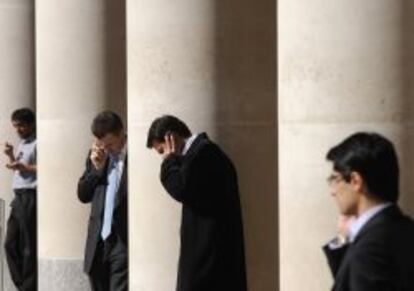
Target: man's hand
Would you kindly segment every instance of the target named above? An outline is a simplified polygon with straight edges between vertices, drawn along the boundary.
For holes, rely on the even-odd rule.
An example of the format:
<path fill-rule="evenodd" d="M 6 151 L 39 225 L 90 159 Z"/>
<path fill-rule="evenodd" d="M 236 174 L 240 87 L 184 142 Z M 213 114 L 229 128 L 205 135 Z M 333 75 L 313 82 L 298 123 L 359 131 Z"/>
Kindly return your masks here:
<path fill-rule="evenodd" d="M 14 146 L 7 142 L 6 141 L 4 149 L 4 153 L 9 157 L 11 163 L 15 161 L 14 150 Z"/>
<path fill-rule="evenodd" d="M 108 152 L 99 142 L 95 140 L 92 145 L 91 150 L 90 158 L 92 163 L 96 170 L 100 171 L 103 170 L 106 161 L 108 156 Z"/>
<path fill-rule="evenodd" d="M 15 171 L 27 172 L 31 172 L 33 171 L 33 167 L 29 165 L 16 161 L 6 164 L 6 166 L 7 168 Z"/>
<path fill-rule="evenodd" d="M 338 220 L 338 226 L 337 224 L 338 230 L 338 235 L 342 236 L 344 238 L 349 238 L 350 233 L 350 229 L 352 224 L 355 220 L 355 216 L 351 216 L 341 215 Z"/>
<path fill-rule="evenodd" d="M 173 134 L 175 133 L 168 132 L 167 133 L 164 138 L 165 141 L 165 145 L 163 153 L 163 159 L 165 159 L 170 156 L 173 155 L 178 154 L 177 143 L 177 137 Z"/>

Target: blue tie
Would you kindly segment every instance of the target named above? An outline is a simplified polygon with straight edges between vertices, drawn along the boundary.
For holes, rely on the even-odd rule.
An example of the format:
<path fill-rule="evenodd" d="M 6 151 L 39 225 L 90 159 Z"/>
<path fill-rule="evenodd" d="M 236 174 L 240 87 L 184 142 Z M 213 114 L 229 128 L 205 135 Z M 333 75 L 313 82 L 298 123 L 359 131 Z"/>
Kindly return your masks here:
<path fill-rule="evenodd" d="M 108 173 L 108 178 L 107 176 L 108 184 L 106 190 L 105 206 L 104 215 L 104 219 L 101 234 L 102 239 L 104 240 L 110 235 L 112 223 L 114 207 L 116 194 L 118 187 L 119 180 L 118 173 L 118 158 L 112 157 L 111 158 Z"/>

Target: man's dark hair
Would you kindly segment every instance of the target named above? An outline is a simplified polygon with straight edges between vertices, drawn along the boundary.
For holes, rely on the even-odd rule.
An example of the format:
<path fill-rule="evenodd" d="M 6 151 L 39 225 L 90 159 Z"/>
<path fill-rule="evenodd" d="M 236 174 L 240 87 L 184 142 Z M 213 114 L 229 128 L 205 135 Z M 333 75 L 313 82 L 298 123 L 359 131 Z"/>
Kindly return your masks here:
<path fill-rule="evenodd" d="M 333 169 L 341 174 L 346 182 L 350 182 L 351 172 L 357 172 L 362 176 L 368 189 L 369 195 L 378 198 L 383 201 L 397 202 L 399 194 L 399 167 L 396 152 L 392 143 L 384 137 L 376 133 L 370 133 L 360 132 L 352 135 L 336 146 L 328 151 L 326 159 L 333 162 Z"/>
<path fill-rule="evenodd" d="M 146 147 L 152 148 L 154 142 L 164 142 L 164 138 L 167 133 L 170 132 L 174 133 L 183 138 L 187 138 L 191 136 L 191 132 L 185 123 L 176 117 L 169 115 L 164 115 L 154 120 L 151 125 L 148 132 L 147 141 Z"/>
<path fill-rule="evenodd" d="M 27 108 L 22 108 L 14 111 L 11 116 L 11 120 L 15 122 L 19 122 L 26 125 L 30 125 L 35 124 L 36 119 L 35 114 L 31 109 Z"/>
<path fill-rule="evenodd" d="M 92 123 L 91 130 L 94 136 L 100 139 L 101 138 L 108 134 L 114 134 L 116 135 L 120 133 L 123 128 L 123 124 L 121 118 L 116 113 L 112 111 L 106 110 L 107 111 L 100 112 L 94 119 Z"/>

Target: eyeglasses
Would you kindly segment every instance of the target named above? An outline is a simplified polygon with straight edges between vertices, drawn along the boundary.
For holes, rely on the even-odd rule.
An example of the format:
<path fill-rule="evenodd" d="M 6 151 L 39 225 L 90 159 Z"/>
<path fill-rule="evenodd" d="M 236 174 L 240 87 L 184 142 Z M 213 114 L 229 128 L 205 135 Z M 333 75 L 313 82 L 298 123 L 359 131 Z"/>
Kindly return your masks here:
<path fill-rule="evenodd" d="M 330 186 L 331 185 L 335 182 L 339 182 L 344 180 L 344 178 L 340 175 L 336 174 L 332 174 L 327 178 L 327 182 Z"/>

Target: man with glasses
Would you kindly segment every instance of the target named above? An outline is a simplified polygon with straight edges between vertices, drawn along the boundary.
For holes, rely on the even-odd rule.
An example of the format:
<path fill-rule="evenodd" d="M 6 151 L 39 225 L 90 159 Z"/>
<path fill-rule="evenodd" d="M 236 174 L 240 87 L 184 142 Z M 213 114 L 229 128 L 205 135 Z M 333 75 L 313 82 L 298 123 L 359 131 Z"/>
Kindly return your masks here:
<path fill-rule="evenodd" d="M 323 248 L 335 281 L 332 291 L 405 291 L 414 290 L 414 222 L 408 217 L 404 215 L 396 204 L 399 196 L 399 168 L 396 154 L 393 144 L 383 136 L 375 133 L 356 133 L 347 138 L 342 142 L 328 151 L 327 160 L 332 162 L 333 169 L 328 181 L 331 193 L 339 209 L 341 215 L 338 226 L 338 236 Z"/>

